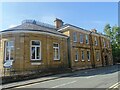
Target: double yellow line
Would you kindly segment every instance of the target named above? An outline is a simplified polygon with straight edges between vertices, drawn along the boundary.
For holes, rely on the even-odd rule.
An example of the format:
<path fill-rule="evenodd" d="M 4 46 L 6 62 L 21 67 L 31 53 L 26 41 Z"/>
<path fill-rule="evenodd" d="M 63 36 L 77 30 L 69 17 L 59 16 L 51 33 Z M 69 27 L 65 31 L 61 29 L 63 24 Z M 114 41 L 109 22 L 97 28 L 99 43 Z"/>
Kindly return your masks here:
<path fill-rule="evenodd" d="M 120 90 L 119 88 L 120 88 L 119 84 L 120 86 L 120 82 L 117 83 L 111 86 L 107 89 L 105 90 Z"/>

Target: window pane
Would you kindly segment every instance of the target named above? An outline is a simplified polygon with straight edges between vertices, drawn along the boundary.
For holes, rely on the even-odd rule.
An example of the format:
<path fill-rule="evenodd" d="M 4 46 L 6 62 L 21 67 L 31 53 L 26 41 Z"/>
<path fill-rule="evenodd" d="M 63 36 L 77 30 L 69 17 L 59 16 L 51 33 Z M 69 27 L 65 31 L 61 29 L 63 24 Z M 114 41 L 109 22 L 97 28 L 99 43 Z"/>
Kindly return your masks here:
<path fill-rule="evenodd" d="M 59 52 L 57 48 L 56 51 L 56 59 L 59 59 Z"/>
<path fill-rule="evenodd" d="M 87 51 L 87 57 L 89 61 L 90 59 L 90 53 L 91 52 Z"/>
<path fill-rule="evenodd" d="M 80 34 L 80 42 L 83 42 L 83 34 Z"/>
<path fill-rule="evenodd" d="M 54 55 L 54 59 L 56 59 L 56 48 L 54 48 L 54 53 L 53 51 Z"/>
<path fill-rule="evenodd" d="M 82 60 L 84 60 L 84 52 L 82 50 Z"/>
<path fill-rule="evenodd" d="M 15 46 L 14 45 L 13 41 L 9 41 L 8 44 L 9 42 L 9 47 Z"/>
<path fill-rule="evenodd" d="M 5 44 L 5 51 L 6 49 L 5 54 L 5 59 L 8 60 L 13 60 L 14 54 L 14 42 L 12 41 L 6 41 Z"/>
<path fill-rule="evenodd" d="M 9 48 L 6 48 L 6 60 L 9 60 L 9 50 L 10 52 Z"/>
<path fill-rule="evenodd" d="M 60 58 L 59 51 L 59 44 L 55 43 L 53 45 L 53 55 L 54 59 L 59 59 Z"/>
<path fill-rule="evenodd" d="M 13 60 L 14 54 L 14 48 L 11 48 L 11 49 L 10 53 L 11 51 L 10 56 L 10 60 Z"/>
<path fill-rule="evenodd" d="M 88 44 L 89 43 L 88 40 L 88 35 L 86 35 L 86 43 Z"/>
<path fill-rule="evenodd" d="M 75 56 L 75 60 L 78 60 L 78 52 L 76 52 Z"/>
<path fill-rule="evenodd" d="M 53 51 L 54 57 L 54 59 L 59 59 L 59 49 L 58 48 L 54 48 L 54 53 Z"/>
<path fill-rule="evenodd" d="M 38 56 L 36 56 L 38 60 L 39 58 L 40 60 L 40 47 L 35 48 L 38 49 L 36 51 L 36 55 Z"/>
<path fill-rule="evenodd" d="M 95 36 L 95 45 L 97 45 L 97 38 Z"/>
<path fill-rule="evenodd" d="M 40 41 L 32 41 L 32 45 L 40 45 Z"/>
<path fill-rule="evenodd" d="M 8 42 L 4 42 L 6 43 L 6 47 L 8 47 L 8 45 L 9 47 Z"/>
<path fill-rule="evenodd" d="M 75 31 L 73 34 L 73 41 L 77 41 L 77 33 Z"/>
<path fill-rule="evenodd" d="M 53 44 L 53 47 L 58 47 L 58 44 Z"/>
<path fill-rule="evenodd" d="M 32 47 L 32 59 L 35 59 L 35 47 Z"/>

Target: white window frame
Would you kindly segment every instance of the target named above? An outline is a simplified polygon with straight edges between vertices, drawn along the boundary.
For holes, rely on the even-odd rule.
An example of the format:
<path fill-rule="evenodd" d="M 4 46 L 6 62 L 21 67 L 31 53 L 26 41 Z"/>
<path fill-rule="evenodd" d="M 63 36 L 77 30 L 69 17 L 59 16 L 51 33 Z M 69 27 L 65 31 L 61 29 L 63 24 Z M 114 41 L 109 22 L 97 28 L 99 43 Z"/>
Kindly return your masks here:
<path fill-rule="evenodd" d="M 84 50 L 81 50 L 81 60 L 84 61 L 86 60 L 84 60 L 85 58 L 84 55 Z M 82 58 L 82 54 L 83 56 L 84 57 L 84 59 L 83 59 Z M 82 53 L 83 51 L 83 54 Z"/>
<path fill-rule="evenodd" d="M 77 42 L 77 32 L 73 32 L 73 42 Z"/>
<path fill-rule="evenodd" d="M 78 51 L 76 51 L 75 56 L 75 61 L 78 61 L 79 57 L 78 55 Z M 77 55 L 77 60 L 76 58 Z"/>
<path fill-rule="evenodd" d="M 4 59 L 5 62 L 8 61 L 8 60 L 14 61 L 14 59 L 12 60 L 10 58 L 11 56 L 11 48 L 15 49 L 14 48 L 14 41 L 10 40 L 12 41 L 5 41 L 5 53 L 4 57 L 5 61 Z M 9 54 L 9 58 L 7 61 L 6 59 L 6 49 L 9 48 L 10 49 Z M 7 47 L 7 42 L 12 42 L 13 44 L 13 46 L 11 47 L 8 45 Z"/>
<path fill-rule="evenodd" d="M 98 44 L 97 37 L 95 37 L 95 44 L 97 47 Z"/>
<path fill-rule="evenodd" d="M 86 44 L 89 44 L 89 36 L 87 35 L 85 35 L 87 43 L 86 41 Z"/>
<path fill-rule="evenodd" d="M 41 42 L 40 40 L 31 40 L 30 43 L 30 58 L 32 61 L 36 61 L 41 60 Z M 35 47 L 35 59 L 32 59 L 32 47 Z M 36 50 L 38 50 L 36 48 L 39 47 L 40 49 L 39 57 L 40 57 L 38 60 L 37 58 Z M 32 45 L 32 41 L 39 41 L 40 43 L 40 45 Z"/>
<path fill-rule="evenodd" d="M 82 34 L 80 34 L 80 43 L 83 43 L 84 39 L 84 35 Z M 82 40 L 82 41 L 81 42 L 81 40 Z"/>
<path fill-rule="evenodd" d="M 58 49 L 58 58 L 55 58 L 54 56 L 54 52 L 53 55 L 53 59 L 56 60 L 60 60 L 60 50 L 59 43 L 53 43 L 53 52 L 55 48 L 55 50 Z M 58 44 L 58 47 L 54 47 L 54 44 Z"/>
<path fill-rule="evenodd" d="M 87 52 L 89 52 L 89 60 L 88 57 L 88 53 L 87 56 L 88 61 L 90 61 L 90 51 L 88 49 Z"/>

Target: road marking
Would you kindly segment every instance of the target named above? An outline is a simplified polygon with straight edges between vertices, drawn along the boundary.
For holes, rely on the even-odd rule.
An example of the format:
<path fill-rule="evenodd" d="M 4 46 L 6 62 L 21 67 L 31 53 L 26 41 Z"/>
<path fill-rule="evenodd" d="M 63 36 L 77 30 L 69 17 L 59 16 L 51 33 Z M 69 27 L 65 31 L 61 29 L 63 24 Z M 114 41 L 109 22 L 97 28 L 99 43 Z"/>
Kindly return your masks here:
<path fill-rule="evenodd" d="M 78 81 L 74 81 L 70 82 L 59 85 L 52 87 L 50 88 L 55 88 L 63 86 L 70 84 L 77 82 Z"/>
<path fill-rule="evenodd" d="M 111 86 L 107 89 L 105 90 L 114 90 L 116 87 L 117 89 L 120 84 L 120 82 L 117 82 L 117 83 Z"/>
<path fill-rule="evenodd" d="M 14 88 L 22 88 L 27 87 L 32 85 L 34 84 L 30 84 L 28 85 L 20 86 Z"/>
<path fill-rule="evenodd" d="M 64 79 L 68 79 L 66 78 L 59 78 L 59 79 L 47 81 L 38 83 L 34 83 L 32 84 L 26 85 L 15 87 L 16 88 L 21 88 L 28 87 L 34 85 L 36 85 L 42 83 L 43 84 L 48 82 L 61 80 Z M 46 90 L 48 90 L 47 88 Z"/>
<path fill-rule="evenodd" d="M 85 78 L 91 78 L 96 76 L 89 76 Z"/>
<path fill-rule="evenodd" d="M 114 88 L 118 88 L 119 84 L 114 87 Z"/>
<path fill-rule="evenodd" d="M 119 82 L 109 87 L 110 88 L 112 88 L 119 84 Z"/>

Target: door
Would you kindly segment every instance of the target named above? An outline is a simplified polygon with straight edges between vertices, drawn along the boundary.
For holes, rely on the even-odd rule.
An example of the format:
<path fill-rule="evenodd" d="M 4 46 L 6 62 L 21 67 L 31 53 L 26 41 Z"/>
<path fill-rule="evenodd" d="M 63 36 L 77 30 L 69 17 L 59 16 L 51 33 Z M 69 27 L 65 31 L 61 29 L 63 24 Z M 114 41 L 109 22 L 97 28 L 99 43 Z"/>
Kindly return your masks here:
<path fill-rule="evenodd" d="M 108 58 L 106 54 L 105 59 L 105 64 L 107 67 L 108 63 Z"/>

